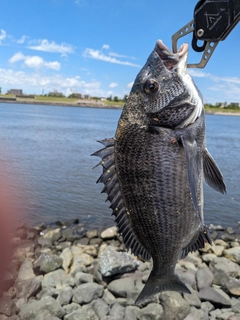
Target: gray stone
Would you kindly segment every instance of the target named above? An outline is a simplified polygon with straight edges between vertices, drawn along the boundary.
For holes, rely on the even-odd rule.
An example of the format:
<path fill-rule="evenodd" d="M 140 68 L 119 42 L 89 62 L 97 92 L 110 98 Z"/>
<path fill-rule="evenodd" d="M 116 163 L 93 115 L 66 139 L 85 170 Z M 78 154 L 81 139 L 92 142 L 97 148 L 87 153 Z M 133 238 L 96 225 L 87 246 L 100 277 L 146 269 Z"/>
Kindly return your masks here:
<path fill-rule="evenodd" d="M 100 238 L 92 238 L 90 241 L 90 245 L 96 245 L 100 246 L 102 244 L 103 240 Z"/>
<path fill-rule="evenodd" d="M 11 316 L 14 313 L 16 313 L 16 306 L 15 304 L 10 297 L 6 296 L 2 297 L 1 296 L 0 303 L 0 313 L 1 313 L 7 316 Z"/>
<path fill-rule="evenodd" d="M 72 288 L 68 286 L 68 287 L 63 288 L 60 292 L 57 298 L 57 300 L 62 306 L 65 305 L 69 304 L 72 298 L 73 294 L 73 290 Z"/>
<path fill-rule="evenodd" d="M 195 277 L 196 271 L 192 270 L 185 270 L 187 271 L 178 270 L 177 273 L 179 276 L 179 277 L 183 283 L 188 284 L 195 290 L 197 290 L 196 279 Z"/>
<path fill-rule="evenodd" d="M 64 270 L 68 273 L 69 272 L 69 268 L 72 262 L 73 257 L 71 249 L 67 247 L 68 248 L 66 248 L 61 252 L 60 257 L 63 261 L 62 266 Z"/>
<path fill-rule="evenodd" d="M 138 319 L 141 320 L 159 320 L 163 319 L 163 315 L 164 313 L 163 308 L 161 305 L 154 303 L 150 303 L 145 307 L 140 310 L 138 315 Z"/>
<path fill-rule="evenodd" d="M 192 315 L 192 319 L 195 320 L 195 319 L 198 320 L 207 320 L 208 318 L 208 314 L 205 310 L 194 308 L 196 307 L 192 307 L 190 308 L 191 310 L 190 315 Z"/>
<path fill-rule="evenodd" d="M 75 285 L 75 281 L 74 278 L 68 275 L 67 275 L 65 271 L 61 269 L 59 269 L 52 272 L 45 274 L 43 278 L 42 285 L 44 287 L 54 287 L 58 289 L 61 289 L 67 286 L 73 286 Z"/>
<path fill-rule="evenodd" d="M 218 225 L 210 224 L 209 227 L 210 230 L 223 231 L 224 231 L 224 227 L 223 227 L 220 225 Z"/>
<path fill-rule="evenodd" d="M 127 253 L 123 252 L 117 252 L 115 248 L 108 246 L 102 253 L 99 257 L 99 261 L 98 268 L 102 275 L 106 277 L 114 275 L 128 272 L 133 271 L 137 268 L 138 264 L 138 263 L 132 256 Z"/>
<path fill-rule="evenodd" d="M 219 271 L 215 271 L 214 274 L 213 284 L 218 285 L 222 287 L 226 285 L 225 284 L 229 281 L 230 277 L 230 276 L 225 273 L 225 272 L 221 270 Z"/>
<path fill-rule="evenodd" d="M 77 244 L 88 245 L 90 241 L 89 240 L 87 237 L 84 237 L 74 242 L 74 244 Z"/>
<path fill-rule="evenodd" d="M 35 247 L 35 243 L 29 240 L 24 240 L 26 241 L 22 241 L 22 242 L 18 247 L 14 249 L 14 254 L 13 252 L 12 260 L 17 260 L 22 262 L 26 257 L 31 256 L 33 255 Z"/>
<path fill-rule="evenodd" d="M 230 280 L 226 282 L 224 288 L 225 286 L 226 291 L 233 295 L 238 296 L 240 296 L 240 280 L 238 279 L 230 279 Z"/>
<path fill-rule="evenodd" d="M 73 253 L 73 260 L 72 264 L 70 268 L 70 274 L 75 274 L 80 271 L 79 268 L 81 266 L 88 266 L 93 262 L 94 258 L 90 255 L 86 253 L 82 253 L 78 255 L 77 255 Z M 72 248 L 73 250 L 73 247 Z"/>
<path fill-rule="evenodd" d="M 220 255 L 221 257 L 225 248 L 224 246 L 216 245 L 212 245 L 211 249 L 215 255 L 220 257 Z"/>
<path fill-rule="evenodd" d="M 63 308 L 60 305 L 54 298 L 47 296 L 37 301 L 33 300 L 21 306 L 19 316 L 21 320 L 28 320 L 39 319 L 38 317 L 40 314 L 43 320 L 44 320 L 46 316 L 51 315 L 61 318 L 64 316 L 65 312 Z"/>
<path fill-rule="evenodd" d="M 68 314 L 73 312 L 74 311 L 75 311 L 80 308 L 82 307 L 78 304 L 73 302 L 72 303 L 67 305 L 63 306 L 64 311 Z"/>
<path fill-rule="evenodd" d="M 212 253 L 210 253 L 202 255 L 202 260 L 207 263 L 211 262 L 212 260 L 216 258 L 216 255 Z"/>
<path fill-rule="evenodd" d="M 116 227 L 113 227 L 109 228 L 105 230 L 101 233 L 101 238 L 105 240 L 109 239 L 113 239 L 114 238 L 117 236 L 117 229 Z"/>
<path fill-rule="evenodd" d="M 191 294 L 187 294 L 185 293 L 183 294 L 184 298 L 190 306 L 195 306 L 193 307 L 201 308 L 201 301 L 198 296 L 196 291 L 192 290 L 193 289 L 189 288 L 191 292 Z"/>
<path fill-rule="evenodd" d="M 50 239 L 46 239 L 42 237 L 38 237 L 38 240 L 37 241 L 40 246 L 43 247 L 51 248 L 52 246 L 52 241 Z"/>
<path fill-rule="evenodd" d="M 217 271 L 222 271 L 227 274 L 227 275 L 232 276 L 236 275 L 240 270 L 240 268 L 238 264 L 224 257 L 216 257 L 211 261 L 209 266 L 210 268 L 213 273 Z"/>
<path fill-rule="evenodd" d="M 240 264 L 240 247 L 236 247 L 232 248 L 224 250 L 224 256 L 229 259 L 236 263 Z"/>
<path fill-rule="evenodd" d="M 123 319 L 118 317 L 116 318 L 112 316 L 108 315 L 109 316 L 106 316 L 100 319 L 103 320 L 123 320 Z"/>
<path fill-rule="evenodd" d="M 213 310 L 214 310 L 214 308 L 213 304 L 212 304 L 208 301 L 204 302 L 202 302 L 201 307 L 202 310 L 204 310 L 208 313 Z"/>
<path fill-rule="evenodd" d="M 87 231 L 86 234 L 86 235 L 88 239 L 97 238 L 98 236 L 98 231 L 96 230 L 89 230 L 91 231 Z"/>
<path fill-rule="evenodd" d="M 18 315 L 14 315 L 12 316 L 7 318 L 7 320 L 20 320 L 19 316 Z M 57 319 L 59 319 L 58 317 Z"/>
<path fill-rule="evenodd" d="M 230 316 L 227 320 L 240 320 L 240 314 L 236 315 L 234 315 Z"/>
<path fill-rule="evenodd" d="M 231 227 L 227 227 L 226 230 L 229 234 L 234 234 L 235 232 L 233 228 Z"/>
<path fill-rule="evenodd" d="M 35 271 L 42 273 L 48 273 L 60 268 L 61 267 L 63 262 L 62 258 L 57 255 L 53 254 L 46 254 L 42 253 L 34 263 L 33 266 Z"/>
<path fill-rule="evenodd" d="M 61 229 L 59 228 L 55 228 L 57 229 L 49 230 L 44 230 L 44 232 L 42 232 L 44 240 L 45 239 L 49 239 L 52 243 L 56 241 L 60 238 L 62 237 Z"/>
<path fill-rule="evenodd" d="M 128 291 L 127 294 L 127 303 L 128 305 L 132 305 L 136 303 L 135 302 L 137 298 L 142 290 L 144 286 L 144 284 L 139 280 L 135 280 L 134 283 L 135 285 L 133 289 Z M 151 298 L 150 297 L 150 301 L 155 302 L 154 300 L 156 296 L 155 296 Z"/>
<path fill-rule="evenodd" d="M 105 289 L 102 299 L 109 305 L 111 305 L 115 303 L 116 301 L 115 297 L 112 293 L 107 290 L 109 289 Z"/>
<path fill-rule="evenodd" d="M 47 288 L 43 288 L 36 296 L 37 299 L 39 300 L 46 296 L 50 296 L 56 298 L 58 296 L 59 292 L 57 291 L 58 290 L 52 287 L 45 287 Z"/>
<path fill-rule="evenodd" d="M 214 242 L 215 245 L 219 245 L 224 247 L 225 249 L 229 247 L 229 244 L 221 239 L 216 239 Z"/>
<path fill-rule="evenodd" d="M 110 308 L 106 302 L 101 299 L 97 298 L 99 299 L 92 301 L 91 306 L 96 315 L 100 318 L 104 317 L 105 316 L 109 313 L 110 309 Z"/>
<path fill-rule="evenodd" d="M 236 298 L 232 299 L 231 300 L 232 306 L 232 310 L 235 312 L 240 314 L 240 300 L 238 299 L 234 299 Z"/>
<path fill-rule="evenodd" d="M 84 309 L 83 308 L 76 310 L 69 314 L 64 317 L 64 320 L 99 320 L 99 319 L 92 309 Z"/>
<path fill-rule="evenodd" d="M 108 284 L 108 290 L 112 293 L 117 297 L 122 297 L 126 298 L 128 293 L 129 292 L 134 289 L 135 285 L 135 282 L 133 278 L 124 278 L 120 279 L 114 280 Z"/>
<path fill-rule="evenodd" d="M 48 316 L 44 317 L 44 319 L 42 320 L 62 320 L 60 318 L 53 316 L 49 314 Z"/>
<path fill-rule="evenodd" d="M 82 233 L 82 234 L 81 234 L 76 231 L 75 231 L 71 228 L 67 228 L 64 230 L 62 230 L 62 235 L 63 239 L 67 241 L 72 242 L 77 240 L 77 241 L 81 239 L 83 234 L 83 231 Z"/>
<path fill-rule="evenodd" d="M 114 303 L 112 306 L 112 307 L 109 314 L 111 316 L 115 319 L 124 319 L 125 313 L 125 308 L 118 303 Z"/>
<path fill-rule="evenodd" d="M 27 258 L 25 258 L 20 267 L 16 281 L 16 282 L 20 282 L 31 279 L 35 277 L 35 273 L 34 275 L 32 264 L 31 261 Z"/>
<path fill-rule="evenodd" d="M 203 301 L 208 301 L 212 303 L 214 305 L 218 307 L 231 307 L 230 297 L 228 300 L 222 293 L 221 295 L 221 291 L 211 287 L 207 287 L 209 288 L 202 288 L 199 292 L 198 294 L 200 299 Z"/>
<path fill-rule="evenodd" d="M 95 283 L 87 283 L 79 285 L 74 291 L 73 296 L 73 302 L 76 302 L 80 304 L 85 304 L 89 303 L 93 300 L 99 298 L 101 298 L 103 294 L 104 288 L 102 285 L 99 285 Z"/>
<path fill-rule="evenodd" d="M 41 291 L 42 287 L 42 284 L 40 279 L 36 277 L 34 278 L 23 281 L 19 281 L 15 283 L 15 287 L 17 295 L 20 299 L 22 297 L 29 298 L 36 295 L 37 293 Z"/>
<path fill-rule="evenodd" d="M 77 286 L 81 284 L 86 283 L 93 282 L 93 275 L 91 274 L 86 273 L 82 272 L 77 272 L 75 276 L 76 287 Z"/>
<path fill-rule="evenodd" d="M 134 306 L 127 306 L 125 310 L 125 318 L 123 319 L 130 320 L 137 320 L 140 309 L 138 307 Z"/>
<path fill-rule="evenodd" d="M 164 309 L 164 315 L 163 319 L 174 320 L 181 320 L 185 318 L 189 313 L 190 312 L 190 308 L 189 304 L 185 301 L 179 293 L 175 292 L 162 292 L 159 297 Z"/>
<path fill-rule="evenodd" d="M 212 285 L 213 279 L 214 278 L 213 274 L 209 268 L 205 267 L 206 268 L 199 268 L 196 273 L 197 286 L 199 290 L 202 288 L 206 287 L 210 287 Z"/>
<path fill-rule="evenodd" d="M 210 312 L 210 314 L 211 316 L 216 318 L 217 317 L 221 315 L 222 313 L 223 312 L 219 309 L 216 309 Z"/>
<path fill-rule="evenodd" d="M 235 236 L 234 235 L 230 235 L 226 233 L 225 232 L 222 236 L 221 234 L 221 239 L 225 241 L 234 241 L 235 240 Z"/>

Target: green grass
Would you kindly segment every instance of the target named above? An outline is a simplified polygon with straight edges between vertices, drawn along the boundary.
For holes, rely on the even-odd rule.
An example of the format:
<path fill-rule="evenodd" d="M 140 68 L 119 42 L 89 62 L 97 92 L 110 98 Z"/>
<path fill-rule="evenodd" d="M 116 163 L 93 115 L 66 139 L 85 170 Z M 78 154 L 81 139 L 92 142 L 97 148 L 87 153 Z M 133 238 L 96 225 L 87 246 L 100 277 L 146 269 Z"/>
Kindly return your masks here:
<path fill-rule="evenodd" d="M 113 105 L 116 106 L 120 106 L 118 107 L 124 106 L 124 102 L 122 101 L 118 101 L 106 100 L 102 100 L 104 101 L 100 101 L 102 102 L 106 105 L 109 106 Z"/>
<path fill-rule="evenodd" d="M 219 113 L 217 112 L 224 113 L 234 113 L 239 114 L 240 112 L 240 108 L 238 109 L 231 108 L 227 108 L 211 107 L 205 106 L 204 108 L 206 112 L 215 113 Z"/>
<path fill-rule="evenodd" d="M 15 95 L 9 94 L 1 94 L 0 97 L 8 99 L 6 98 L 15 98 Z"/>
<path fill-rule="evenodd" d="M 80 99 L 73 98 L 61 97 L 57 97 L 41 96 L 37 96 L 36 95 L 35 100 L 40 101 L 44 101 L 48 102 L 46 101 L 53 102 L 67 102 L 74 103 L 78 101 Z"/>

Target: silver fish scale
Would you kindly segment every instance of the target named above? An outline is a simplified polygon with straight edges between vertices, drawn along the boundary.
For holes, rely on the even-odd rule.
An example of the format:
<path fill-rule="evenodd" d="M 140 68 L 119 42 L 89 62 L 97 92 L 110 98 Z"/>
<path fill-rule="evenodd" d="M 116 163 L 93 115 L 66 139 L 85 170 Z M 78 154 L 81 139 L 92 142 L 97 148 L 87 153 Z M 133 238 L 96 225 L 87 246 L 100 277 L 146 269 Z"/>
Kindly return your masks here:
<path fill-rule="evenodd" d="M 184 245 L 191 240 L 192 235 L 200 226 L 200 222 L 197 214 L 193 206 L 189 187 L 186 163 L 186 159 L 183 148 L 178 142 L 174 143 L 171 142 L 171 136 L 163 131 L 163 133 L 154 135 L 136 126 L 128 126 L 122 135 L 115 142 L 116 167 L 121 193 L 125 203 L 130 219 L 133 230 L 138 240 L 147 250 L 151 255 L 154 261 L 154 269 L 162 274 L 169 271 L 170 265 L 174 269 L 179 252 Z M 185 244 L 181 240 L 185 239 Z"/>

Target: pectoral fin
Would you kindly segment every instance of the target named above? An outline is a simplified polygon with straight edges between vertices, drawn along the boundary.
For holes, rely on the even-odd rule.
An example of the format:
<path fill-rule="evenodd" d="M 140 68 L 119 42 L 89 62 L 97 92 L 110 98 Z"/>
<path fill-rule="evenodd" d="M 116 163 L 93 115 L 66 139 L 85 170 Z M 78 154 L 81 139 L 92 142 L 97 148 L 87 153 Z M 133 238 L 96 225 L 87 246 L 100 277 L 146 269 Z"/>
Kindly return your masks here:
<path fill-rule="evenodd" d="M 217 191 L 222 193 L 226 193 L 226 186 L 224 182 L 222 174 L 216 163 L 206 148 L 203 153 L 203 169 L 205 181 L 208 185 Z"/>
<path fill-rule="evenodd" d="M 202 219 L 198 202 L 198 194 L 200 186 L 199 181 L 200 181 L 201 169 L 201 160 L 196 141 L 184 137 L 180 137 L 180 139 L 184 148 L 186 157 L 186 161 L 188 174 L 189 185 L 193 203 L 194 207 L 194 209 L 198 212 L 200 220 L 202 223 Z"/>

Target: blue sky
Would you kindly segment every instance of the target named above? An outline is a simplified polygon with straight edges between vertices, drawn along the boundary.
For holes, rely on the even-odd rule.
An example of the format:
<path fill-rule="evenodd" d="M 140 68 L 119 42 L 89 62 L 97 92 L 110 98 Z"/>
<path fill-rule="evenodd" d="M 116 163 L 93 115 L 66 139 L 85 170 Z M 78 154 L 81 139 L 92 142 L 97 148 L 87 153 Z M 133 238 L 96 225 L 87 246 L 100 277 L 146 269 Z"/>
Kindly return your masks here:
<path fill-rule="evenodd" d="M 21 88 L 26 93 L 34 93 L 39 94 L 55 90 L 69 94 L 74 91 L 95 96 L 107 97 L 111 95 L 121 97 L 130 92 L 131 85 L 140 69 L 153 49 L 157 39 L 162 39 L 167 46 L 171 47 L 171 35 L 192 19 L 194 7 L 197 1 L 187 0 L 183 1 L 137 0 L 26 0 L 19 1 L 7 0 L 1 2 L 0 19 L 0 86 L 4 92 L 12 88 Z M 190 69 L 190 72 L 203 95 L 205 102 L 212 103 L 221 101 L 234 102 L 240 102 L 240 23 L 226 39 L 219 44 L 205 69 Z M 199 62 L 201 56 L 190 49 L 188 62 Z M 191 43 L 191 36 L 179 39 L 179 46 L 184 42 Z"/>

